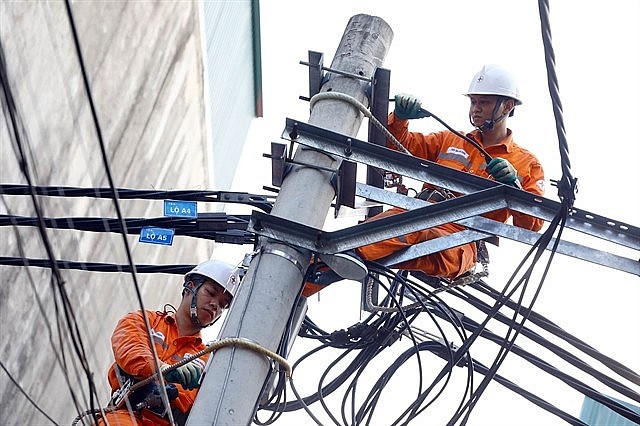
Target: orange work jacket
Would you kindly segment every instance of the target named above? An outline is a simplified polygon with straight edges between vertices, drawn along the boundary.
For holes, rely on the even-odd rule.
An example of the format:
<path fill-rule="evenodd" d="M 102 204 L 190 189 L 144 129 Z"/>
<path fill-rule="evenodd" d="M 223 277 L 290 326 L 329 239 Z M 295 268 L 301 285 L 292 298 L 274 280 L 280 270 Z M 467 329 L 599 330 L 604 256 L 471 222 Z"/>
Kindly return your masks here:
<path fill-rule="evenodd" d="M 463 171 L 487 178 L 493 179 L 486 170 L 486 164 L 485 159 L 481 152 L 471 144 L 450 131 L 444 131 L 428 134 L 408 131 L 408 120 L 397 119 L 392 112 L 388 120 L 388 129 L 412 155 L 458 170 Z M 524 190 L 539 195 L 544 195 L 544 174 L 542 166 L 534 154 L 514 143 L 512 132 L 508 128 L 508 135 L 502 143 L 484 148 L 491 157 L 500 157 L 509 161 L 518 172 L 518 178 Z M 504 223 L 512 216 L 514 225 L 528 230 L 539 231 L 545 222 L 541 219 L 529 216 L 519 212 L 503 209 L 483 214 L 483 216 Z M 482 145 L 478 130 L 465 135 Z M 399 149 L 388 139 L 387 146 L 394 149 Z"/>
<path fill-rule="evenodd" d="M 138 311 L 125 315 L 118 323 L 112 335 L 111 341 L 115 362 L 109 369 L 108 377 L 112 391 L 120 387 L 115 370 L 116 364 L 129 375 L 141 380 L 146 378 L 153 374 L 155 366 L 142 314 Z M 151 328 L 151 334 L 159 361 L 169 364 L 173 364 L 206 348 L 199 334 L 190 336 L 179 336 L 176 321 L 172 314 L 155 311 L 145 311 Z M 184 413 L 188 413 L 194 402 L 199 389 L 188 390 L 183 388 L 180 384 L 176 384 L 179 393 L 177 398 L 171 402 L 171 406 L 177 408 Z M 207 354 L 193 361 L 198 363 L 203 370 L 209 355 Z"/>
<path fill-rule="evenodd" d="M 454 169 L 478 175 L 487 178 L 491 178 L 486 169 L 485 159 L 480 151 L 464 139 L 449 131 L 427 134 L 408 132 L 408 120 L 398 120 L 393 113 L 389 115 L 388 129 L 408 151 L 415 156 L 435 162 Z M 453 279 L 472 269 L 476 262 L 477 251 L 475 243 L 467 243 L 394 265 L 398 269 L 420 270 L 429 275 Z M 544 175 L 541 165 L 535 156 L 513 142 L 512 133 L 508 129 L 508 136 L 503 142 L 485 149 L 493 157 L 501 157 L 507 159 L 516 169 L 523 189 L 539 195 L 543 195 L 544 185 Z M 453 223 L 449 223 L 356 248 L 356 253 L 366 260 L 376 260 L 413 245 L 460 231 L 465 228 Z M 517 212 L 503 209 L 483 214 L 483 216 L 505 223 L 511 215 L 514 225 L 530 230 L 537 231 L 543 226 L 543 220 Z M 393 207 L 368 220 L 375 220 L 404 212 L 404 209 Z M 479 133 L 475 131 L 466 135 L 480 144 Z M 390 140 L 386 143 L 390 148 L 398 149 Z M 425 182 L 423 188 L 434 188 Z"/>

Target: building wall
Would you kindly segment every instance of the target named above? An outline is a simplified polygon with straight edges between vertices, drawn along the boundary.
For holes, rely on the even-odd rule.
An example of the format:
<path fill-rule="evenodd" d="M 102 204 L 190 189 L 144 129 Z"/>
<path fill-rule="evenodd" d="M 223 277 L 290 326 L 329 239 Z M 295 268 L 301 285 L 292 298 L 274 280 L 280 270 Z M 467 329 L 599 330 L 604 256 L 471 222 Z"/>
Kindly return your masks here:
<path fill-rule="evenodd" d="M 259 93 L 256 94 L 256 81 L 260 78 L 255 71 L 260 69 L 259 59 L 254 60 L 254 37 L 259 37 L 259 30 L 254 23 L 251 16 L 257 16 L 258 0 L 241 0 L 229 2 L 202 2 L 205 56 L 205 70 L 207 81 L 205 93 L 209 113 L 207 118 L 212 140 L 216 142 L 211 145 L 214 174 L 211 179 L 217 188 L 230 188 L 242 151 L 240 148 L 244 144 L 250 124 L 262 107 Z"/>
<path fill-rule="evenodd" d="M 187 189 L 211 189 L 207 157 L 200 8 L 195 1 L 167 1 L 159 2 L 70 2 L 111 173 L 116 187 L 158 190 Z M 0 362 L 0 425 L 51 424 L 40 410 L 59 424 L 70 424 L 78 412 L 89 408 L 90 398 L 85 377 L 67 330 L 76 326 L 99 397 L 94 406 L 105 405 L 109 394 L 104 374 L 112 361 L 109 336 L 118 318 L 126 312 L 140 308 L 132 274 L 62 270 L 57 281 L 50 269 L 21 265 L 0 267 Z M 6 80 L 16 103 L 16 113 L 24 128 L 20 140 L 32 184 L 89 188 L 109 186 L 95 124 L 92 118 L 64 2 L 3 1 L 0 5 L 0 39 L 6 64 Z M 123 237 L 117 233 L 48 229 L 45 233 L 54 258 L 82 262 L 128 263 Z M 194 264 L 210 256 L 213 242 L 176 236 L 172 247 L 138 243 L 136 234 L 126 237 L 135 264 Z M 112 200 L 87 197 L 35 197 L 44 217 L 77 217 L 116 218 L 116 211 Z M 35 227 L 0 226 L 1 257 L 47 259 L 46 243 Z M 139 273 L 137 278 L 145 308 L 162 309 L 164 303 L 179 303 L 180 275 Z M 0 120 L 0 183 L 27 184 L 28 180 L 21 170 L 9 111 L 3 106 L 3 116 Z M 123 217 L 162 217 L 162 201 L 120 200 Z M 34 203 L 29 196 L 0 196 L 0 214 L 36 217 Z M 64 298 L 69 300 L 66 316 Z"/>

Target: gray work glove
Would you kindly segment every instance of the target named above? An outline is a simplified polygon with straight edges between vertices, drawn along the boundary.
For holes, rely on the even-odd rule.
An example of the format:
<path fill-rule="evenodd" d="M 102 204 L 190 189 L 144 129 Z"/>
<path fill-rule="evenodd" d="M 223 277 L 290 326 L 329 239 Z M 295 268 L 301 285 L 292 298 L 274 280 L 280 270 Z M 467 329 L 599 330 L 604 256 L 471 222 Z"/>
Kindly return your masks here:
<path fill-rule="evenodd" d="M 487 170 L 490 175 L 494 177 L 495 180 L 506 184 L 510 184 L 514 183 L 517 179 L 517 171 L 509 161 L 500 157 L 496 157 L 491 160 L 487 165 Z"/>
<path fill-rule="evenodd" d="M 412 95 L 406 94 L 397 94 L 395 97 L 395 107 L 394 112 L 395 116 L 401 119 L 413 119 L 422 118 L 427 116 L 426 111 L 421 109 L 421 101 L 416 97 Z"/>
<path fill-rule="evenodd" d="M 171 371 L 165 375 L 165 379 L 169 382 L 181 384 L 183 388 L 191 390 L 198 386 L 202 373 L 202 369 L 193 362 L 190 362 Z"/>

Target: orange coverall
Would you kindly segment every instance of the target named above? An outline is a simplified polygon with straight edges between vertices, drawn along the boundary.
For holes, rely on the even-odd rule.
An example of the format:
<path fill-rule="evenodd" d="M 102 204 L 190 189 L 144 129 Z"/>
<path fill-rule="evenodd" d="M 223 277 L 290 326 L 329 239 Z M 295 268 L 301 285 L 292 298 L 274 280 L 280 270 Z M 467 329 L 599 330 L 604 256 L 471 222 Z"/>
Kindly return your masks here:
<path fill-rule="evenodd" d="M 118 322 L 111 339 L 115 362 L 109 369 L 108 379 L 113 391 L 120 387 L 115 370 L 116 364 L 129 375 L 141 380 L 153 374 L 155 365 L 149 344 L 142 313 L 138 311 L 126 315 Z M 172 314 L 155 311 L 146 311 L 156 352 L 160 361 L 169 364 L 175 364 L 183 359 L 206 348 L 199 334 L 191 336 L 179 336 L 176 321 Z M 122 409 L 106 414 L 106 419 L 110 426 L 121 425 L 142 425 L 146 426 L 169 425 L 168 420 L 160 417 L 148 410 L 144 409 L 136 413 L 130 413 L 124 404 Z M 198 389 L 189 390 L 182 388 L 181 384 L 176 384 L 178 391 L 178 397 L 171 402 L 171 408 L 177 408 L 181 412 L 187 414 L 193 405 Z M 203 370 L 209 354 L 192 361 L 199 364 Z M 100 420 L 99 425 L 105 424 Z"/>
<path fill-rule="evenodd" d="M 392 112 L 388 119 L 388 129 L 411 154 L 461 171 L 492 179 L 486 169 L 485 159 L 481 152 L 466 141 L 453 133 L 448 131 L 426 134 L 408 131 L 408 120 L 400 120 Z M 431 254 L 395 265 L 398 269 L 420 270 L 429 275 L 453 279 L 471 269 L 476 263 L 476 246 L 474 242 L 462 245 Z M 540 195 L 544 194 L 544 174 L 541 164 L 533 154 L 515 143 L 509 129 L 508 136 L 502 143 L 484 148 L 493 157 L 500 157 L 509 161 L 518 172 L 518 177 L 524 190 Z M 361 257 L 367 260 L 380 259 L 406 247 L 463 230 L 462 226 L 450 223 L 360 247 L 355 250 Z M 538 232 L 542 228 L 544 221 L 515 211 L 502 209 L 483 214 L 482 216 L 505 223 L 511 216 L 515 226 Z M 368 220 L 374 220 L 403 212 L 405 210 L 394 207 Z M 466 135 L 481 144 L 479 132 L 476 130 Z M 390 140 L 386 142 L 388 147 L 397 149 Z M 431 187 L 426 183 L 422 189 Z"/>

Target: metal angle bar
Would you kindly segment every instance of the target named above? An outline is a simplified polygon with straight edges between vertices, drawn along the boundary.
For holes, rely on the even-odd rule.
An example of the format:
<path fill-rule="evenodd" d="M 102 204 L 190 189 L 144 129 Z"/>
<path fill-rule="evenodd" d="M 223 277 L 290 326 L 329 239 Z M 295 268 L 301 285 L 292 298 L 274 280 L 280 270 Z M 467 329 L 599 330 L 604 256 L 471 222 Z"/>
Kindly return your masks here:
<path fill-rule="evenodd" d="M 340 252 L 398 236 L 466 218 L 505 207 L 500 192 L 500 188 L 494 188 L 435 204 L 425 203 L 423 207 L 373 221 L 363 223 L 337 231 L 327 232 L 260 212 L 254 211 L 247 229 L 257 234 L 322 253 L 331 254 Z"/>
<path fill-rule="evenodd" d="M 568 218 L 566 226 L 567 228 L 579 231 L 592 236 L 610 241 L 636 250 L 640 250 L 640 230 L 631 226 L 625 230 L 622 227 L 627 225 L 618 223 L 617 226 L 608 219 L 583 211 L 576 211 L 573 215 Z M 375 201 L 409 210 L 419 208 L 425 205 L 425 201 L 382 189 L 366 185 L 361 183 L 357 183 L 356 188 L 356 194 L 369 200 Z M 520 203 L 524 203 L 523 199 L 517 197 L 521 194 L 507 196 L 507 200 L 510 208 Z M 476 222 L 490 219 L 480 218 L 473 218 Z M 463 222 L 456 222 L 462 225 L 472 227 L 468 224 Z M 504 187 L 505 193 L 510 192 L 510 188 Z M 621 232 L 615 231 L 622 228 Z"/>
<path fill-rule="evenodd" d="M 451 236 L 451 242 L 446 241 L 447 237 L 441 237 L 444 241 L 440 243 L 433 240 L 412 247 L 405 252 L 399 253 L 392 258 L 388 259 L 390 263 L 385 261 L 385 265 L 398 263 L 428 254 L 447 248 L 485 238 L 486 234 L 493 235 L 532 245 L 539 239 L 540 234 L 535 232 L 498 222 L 484 217 L 476 216 L 454 222 L 468 228 L 483 233 L 477 236 L 460 232 Z M 638 261 L 567 241 L 561 241 L 558 248 L 557 252 L 566 255 L 640 276 L 640 265 Z M 425 205 L 425 201 L 358 183 L 356 190 L 358 195 L 366 198 L 407 209 L 415 209 Z"/>
<path fill-rule="evenodd" d="M 360 189 L 366 190 L 366 194 L 388 203 L 398 200 L 399 207 L 411 209 L 404 213 L 361 224 L 338 231 L 327 232 L 259 212 L 254 212 L 248 230 L 273 239 L 321 253 L 336 253 L 384 239 L 444 223 L 454 222 L 470 229 L 444 237 L 418 244 L 380 261 L 388 266 L 448 248 L 483 239 L 490 235 L 495 235 L 531 245 L 537 242 L 541 234 L 478 216 L 454 220 L 452 214 L 456 212 L 462 216 L 468 213 L 463 204 L 473 205 L 486 194 L 497 194 L 498 191 L 489 190 L 434 204 L 365 185 L 360 185 Z M 640 263 L 632 259 L 566 241 L 561 241 L 556 252 L 569 256 L 640 276 Z M 460 206 L 460 211 L 449 208 L 447 204 Z M 492 206 L 493 200 L 487 199 L 487 203 Z M 358 195 L 364 195 L 364 190 Z M 476 206 L 482 211 L 482 206 Z"/>
<path fill-rule="evenodd" d="M 454 222 L 506 207 L 500 188 L 493 188 L 433 204 L 424 201 L 421 207 L 403 212 L 392 216 L 366 222 L 323 235 L 319 242 L 325 252 L 339 252 L 421 230 L 448 223 Z"/>
<path fill-rule="evenodd" d="M 484 189 L 501 185 L 501 184 L 467 173 L 462 174 L 452 173 L 457 171 L 439 164 L 366 142 L 299 121 L 287 118 L 286 125 L 281 137 L 286 140 L 321 150 L 328 153 L 371 166 L 394 172 L 423 181 L 428 181 L 439 186 L 463 193 L 469 193 Z"/>
<path fill-rule="evenodd" d="M 640 276 L 640 261 L 600 250 L 587 246 L 564 240 L 561 240 L 558 245 L 557 252 L 572 257 Z M 532 245 L 537 241 L 540 236 L 538 233 L 481 217 L 473 217 L 456 222 L 472 229 L 474 229 L 527 244 Z M 553 246 L 555 239 L 554 237 L 546 250 Z"/>
<path fill-rule="evenodd" d="M 468 173 L 455 170 L 441 165 L 380 146 L 375 145 L 328 130 L 287 118 L 285 129 L 282 134 L 282 138 L 321 150 L 347 159 L 394 172 L 408 177 L 427 182 L 465 194 L 488 188 L 501 187 L 510 209 L 550 221 L 562 207 L 558 202 L 542 197 Z M 572 215 L 568 218 L 566 227 L 640 251 L 640 228 L 585 211 L 573 208 Z"/>
<path fill-rule="evenodd" d="M 484 239 L 489 235 L 496 235 L 533 246 L 541 236 L 537 233 L 480 217 L 476 217 L 458 222 L 464 222 L 479 230 L 466 230 L 413 245 L 405 249 L 377 261 L 386 266 L 390 266 L 459 245 Z M 640 262 L 628 258 L 567 241 L 561 240 L 558 245 L 556 252 L 565 255 L 610 268 L 640 276 Z M 545 250 L 551 250 L 556 239 L 553 238 Z"/>
<path fill-rule="evenodd" d="M 478 241 L 486 238 L 492 235 L 485 233 L 472 230 L 464 230 L 446 236 L 440 237 L 410 246 L 384 258 L 375 261 L 385 266 L 389 266 L 393 265 L 447 249 L 472 242 Z"/>

